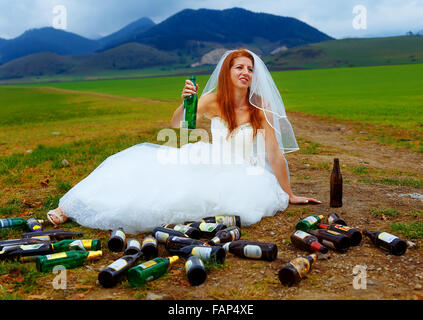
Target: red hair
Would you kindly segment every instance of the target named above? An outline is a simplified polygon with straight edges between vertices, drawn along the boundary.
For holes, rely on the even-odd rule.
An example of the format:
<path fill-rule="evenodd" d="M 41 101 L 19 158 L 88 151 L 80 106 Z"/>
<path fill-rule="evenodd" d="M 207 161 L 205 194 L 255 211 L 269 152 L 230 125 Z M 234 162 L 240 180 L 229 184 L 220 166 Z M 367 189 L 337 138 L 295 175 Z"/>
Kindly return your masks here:
<path fill-rule="evenodd" d="M 234 106 L 234 87 L 231 80 L 230 71 L 233 65 L 234 60 L 239 57 L 245 57 L 249 58 L 254 66 L 254 57 L 249 52 L 244 49 L 240 49 L 230 53 L 223 62 L 221 68 L 219 75 L 217 87 L 217 100 L 221 113 L 223 119 L 227 122 L 229 131 L 228 136 L 235 130 L 237 126 L 235 117 Z M 253 127 L 253 137 L 257 136 L 257 131 L 260 127 L 261 124 L 260 119 L 260 110 L 252 105 L 251 104 L 248 99 L 250 122 Z M 248 88 L 248 96 L 250 92 L 250 88 Z"/>

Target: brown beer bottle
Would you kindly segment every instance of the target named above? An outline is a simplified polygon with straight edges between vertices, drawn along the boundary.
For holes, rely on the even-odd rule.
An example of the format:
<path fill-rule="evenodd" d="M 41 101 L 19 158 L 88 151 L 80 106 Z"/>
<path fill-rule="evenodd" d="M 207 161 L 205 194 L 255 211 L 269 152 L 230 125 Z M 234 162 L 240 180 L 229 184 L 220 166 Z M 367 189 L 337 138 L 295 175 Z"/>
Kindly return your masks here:
<path fill-rule="evenodd" d="M 342 188 L 343 182 L 342 175 L 340 169 L 339 160 L 340 159 L 336 158 L 334 160 L 334 164 L 332 172 L 330 178 L 330 207 L 342 207 Z"/>
<path fill-rule="evenodd" d="M 200 239 L 201 235 L 201 234 L 200 230 L 194 226 L 190 225 L 178 224 L 167 224 L 162 226 L 162 227 L 172 229 L 181 232 L 185 234 L 189 237 L 195 239 Z"/>
<path fill-rule="evenodd" d="M 314 236 L 310 234 L 300 230 L 298 230 L 291 234 L 291 243 L 296 247 L 300 249 L 306 250 L 310 252 L 320 252 L 324 254 L 328 253 L 328 248 L 319 243 L 317 238 Z"/>
<path fill-rule="evenodd" d="M 158 255 L 158 242 L 156 238 L 151 235 L 147 235 L 143 240 L 141 247 L 141 251 L 147 260 L 150 260 L 157 257 Z"/>
<path fill-rule="evenodd" d="M 329 225 L 334 224 L 344 225 L 346 226 L 347 224 L 344 219 L 338 216 L 334 213 L 330 213 L 328 217 L 328 221 Z"/>
<path fill-rule="evenodd" d="M 377 246 L 385 250 L 394 255 L 398 256 L 402 255 L 406 252 L 407 246 L 406 241 L 394 235 L 390 234 L 386 232 L 378 231 L 363 230 L 363 234 L 369 237 L 372 242 Z"/>
<path fill-rule="evenodd" d="M 206 280 L 207 276 L 207 274 L 206 269 L 202 261 L 199 257 L 195 256 L 190 256 L 187 260 L 185 264 L 185 269 L 188 280 L 192 286 L 196 286 L 200 285 Z"/>
<path fill-rule="evenodd" d="M 120 258 L 100 271 L 98 275 L 98 280 L 101 285 L 106 288 L 110 288 L 114 286 L 123 279 L 129 269 L 134 266 L 138 259 L 142 257 L 142 253 L 140 251 L 132 255 L 126 255 Z"/>
<path fill-rule="evenodd" d="M 121 252 L 124 248 L 126 235 L 123 231 L 123 228 L 119 228 L 113 231 L 112 231 L 111 235 L 108 241 L 108 248 L 113 252 Z"/>
<path fill-rule="evenodd" d="M 306 256 L 301 257 L 294 259 L 280 269 L 278 274 L 280 281 L 283 285 L 287 285 L 290 286 L 298 282 L 304 278 L 310 271 L 313 264 L 317 260 L 317 256 L 314 252 L 313 254 Z"/>
<path fill-rule="evenodd" d="M 160 227 L 156 227 L 153 231 L 152 233 L 159 243 L 165 243 L 167 239 L 169 236 L 188 237 L 187 235 L 179 231 L 169 228 Z"/>
<path fill-rule="evenodd" d="M 187 237 L 169 236 L 166 241 L 165 246 L 167 250 L 175 249 L 179 249 L 185 246 L 192 245 L 202 246 L 206 245 L 203 241 L 190 238 Z"/>
<path fill-rule="evenodd" d="M 346 252 L 349 248 L 351 244 L 350 240 L 346 235 L 330 230 L 320 229 L 316 229 L 318 230 L 308 230 L 308 234 L 309 233 L 317 237 L 322 244 L 330 248 L 340 252 L 342 253 Z"/>
<path fill-rule="evenodd" d="M 195 239 L 199 239 L 201 237 L 204 238 L 210 239 L 214 237 L 218 231 L 219 231 L 228 227 L 227 226 L 223 224 L 215 223 L 199 222 L 195 222 L 193 223 L 189 223 L 188 226 L 195 228 L 200 231 L 201 236 Z"/>
<path fill-rule="evenodd" d="M 277 254 L 278 250 L 276 244 L 270 243 L 263 243 L 245 240 L 238 240 L 230 242 L 224 244 L 223 247 L 226 251 L 231 253 L 237 256 L 245 258 L 266 260 L 269 261 L 273 261 L 277 258 Z"/>
<path fill-rule="evenodd" d="M 345 235 L 350 239 L 351 245 L 351 246 L 355 246 L 359 245 L 362 239 L 362 235 L 360 231 L 359 230 L 345 225 L 337 224 L 325 225 L 327 224 L 319 224 L 318 227 L 322 229 L 326 229 L 334 231 Z"/>
<path fill-rule="evenodd" d="M 124 253 L 124 255 L 134 255 L 140 252 L 141 250 L 141 246 L 137 238 L 136 239 L 135 237 L 128 240 L 126 246 Z"/>
<path fill-rule="evenodd" d="M 241 232 L 238 226 L 232 226 L 225 229 L 223 229 L 217 232 L 215 236 L 209 242 L 208 240 L 208 244 L 212 246 L 229 242 L 240 239 L 241 233 Z"/>
<path fill-rule="evenodd" d="M 236 215 L 217 215 L 219 216 L 207 217 L 206 217 L 201 220 L 208 223 L 214 223 L 223 224 L 227 226 L 227 227 L 234 226 L 241 228 L 241 220 L 240 216 Z"/>

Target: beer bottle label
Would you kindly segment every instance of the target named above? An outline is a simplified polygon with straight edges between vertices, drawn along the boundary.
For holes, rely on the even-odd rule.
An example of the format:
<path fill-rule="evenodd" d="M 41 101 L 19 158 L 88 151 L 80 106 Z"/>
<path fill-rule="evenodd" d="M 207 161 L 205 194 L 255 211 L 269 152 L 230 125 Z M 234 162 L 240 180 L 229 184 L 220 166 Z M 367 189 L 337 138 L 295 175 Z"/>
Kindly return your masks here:
<path fill-rule="evenodd" d="M 179 224 L 177 225 L 175 225 L 175 227 L 173 229 L 180 232 L 185 233 L 189 230 L 190 227 L 185 225 Z"/>
<path fill-rule="evenodd" d="M 67 257 L 67 253 L 65 252 L 62 252 L 54 254 L 46 255 L 47 260 L 52 260 L 56 259 L 65 258 Z"/>
<path fill-rule="evenodd" d="M 124 232 L 120 230 L 116 230 L 115 234 L 116 236 L 121 238 L 121 239 L 125 240 L 125 234 Z"/>
<path fill-rule="evenodd" d="M 125 267 L 128 263 L 125 259 L 119 259 L 117 260 L 108 266 L 108 268 L 110 268 L 116 271 L 118 271 Z"/>
<path fill-rule="evenodd" d="M 0 219 L 0 224 L 2 228 L 11 226 L 12 225 L 11 220 L 6 218 L 7 219 Z"/>
<path fill-rule="evenodd" d="M 300 257 L 302 258 L 297 258 L 290 262 L 291 265 L 296 269 L 299 274 L 302 279 L 306 273 L 307 274 L 310 268 L 310 265 L 308 260 L 304 258 Z"/>
<path fill-rule="evenodd" d="M 307 222 L 311 225 L 315 224 L 317 221 L 318 221 L 314 216 L 310 216 L 302 220 Z"/>
<path fill-rule="evenodd" d="M 335 231 L 329 230 L 327 230 L 325 231 L 334 235 L 339 235 L 341 234 Z"/>
<path fill-rule="evenodd" d="M 239 229 L 234 229 L 230 231 L 231 237 L 232 235 L 232 240 L 235 240 L 240 238 L 240 234 Z"/>
<path fill-rule="evenodd" d="M 157 240 L 158 241 L 162 243 L 166 242 L 166 241 L 169 236 L 169 234 L 164 232 L 158 231 L 155 233 L 155 237 Z"/>
<path fill-rule="evenodd" d="M 136 240 L 130 240 L 127 245 L 127 248 L 132 247 L 134 247 L 138 249 L 142 249 L 140 247 L 140 243 Z M 151 240 L 149 241 L 144 241 L 143 244 L 147 242 L 152 242 Z"/>
<path fill-rule="evenodd" d="M 395 236 L 386 232 L 383 232 L 378 235 L 378 237 L 379 239 L 385 242 L 390 243 L 396 239 L 399 238 Z"/>
<path fill-rule="evenodd" d="M 261 258 L 262 254 L 262 250 L 261 250 L 260 246 L 254 245 L 246 245 L 244 248 L 244 255 L 249 258 Z"/>
<path fill-rule="evenodd" d="M 336 224 L 334 227 L 337 229 L 342 230 L 347 232 L 348 231 L 352 229 L 352 227 L 350 227 L 342 225 Z"/>
<path fill-rule="evenodd" d="M 223 224 L 227 226 L 231 226 L 236 225 L 236 221 L 235 217 L 231 216 L 228 216 L 223 215 L 219 216 L 215 216 L 216 223 L 221 224 Z"/>
<path fill-rule="evenodd" d="M 220 238 L 219 237 L 215 237 L 211 239 L 212 242 L 216 244 L 220 243 Z"/>
<path fill-rule="evenodd" d="M 229 248 L 230 242 L 227 243 L 226 242 L 223 246 L 223 249 L 227 252 L 229 252 Z"/>
<path fill-rule="evenodd" d="M 206 260 L 210 259 L 211 255 L 212 248 L 208 247 L 194 247 L 191 252 L 191 254 L 200 258 L 200 259 L 204 259 Z"/>
<path fill-rule="evenodd" d="M 157 240 L 155 238 L 151 237 L 148 237 L 143 240 L 143 245 L 149 243 L 157 244 L 156 243 Z M 136 246 L 139 247 L 138 244 L 138 242 L 135 243 L 137 243 Z"/>
<path fill-rule="evenodd" d="M 69 248 L 78 248 L 84 251 L 86 251 L 86 248 L 91 249 L 92 243 L 92 241 L 90 240 L 76 240 L 71 243 L 70 242 Z"/>
<path fill-rule="evenodd" d="M 149 260 L 151 261 L 148 261 L 139 265 L 139 267 L 143 268 L 141 269 L 146 269 L 153 266 L 157 264 L 157 262 L 153 260 Z"/>
<path fill-rule="evenodd" d="M 304 239 L 308 236 L 310 235 L 305 232 L 300 230 L 298 230 L 294 233 L 294 237 L 295 236 L 299 238 L 304 240 Z"/>
<path fill-rule="evenodd" d="M 185 269 L 187 273 L 192 266 L 193 265 L 192 260 L 187 260 L 185 265 Z"/>
<path fill-rule="evenodd" d="M 217 224 L 211 223 L 200 223 L 199 228 L 201 231 L 206 232 L 212 232 L 217 226 Z"/>
<path fill-rule="evenodd" d="M 24 251 L 29 250 L 34 250 L 39 248 L 44 244 L 34 244 L 32 245 L 22 245 L 21 244 L 20 249 Z"/>

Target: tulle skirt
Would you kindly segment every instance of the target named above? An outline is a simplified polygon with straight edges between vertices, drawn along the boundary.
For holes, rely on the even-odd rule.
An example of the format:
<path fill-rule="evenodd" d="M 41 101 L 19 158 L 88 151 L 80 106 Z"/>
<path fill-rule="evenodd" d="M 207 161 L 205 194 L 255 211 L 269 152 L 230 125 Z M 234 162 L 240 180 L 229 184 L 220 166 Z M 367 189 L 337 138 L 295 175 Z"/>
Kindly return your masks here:
<path fill-rule="evenodd" d="M 212 144 L 200 142 L 186 144 L 180 148 L 176 148 L 147 143 L 138 144 L 113 155 L 104 160 L 97 168 L 65 194 L 59 201 L 59 205 L 68 217 L 83 226 L 99 229 L 110 230 L 122 227 L 126 233 L 135 234 L 150 231 L 156 227 L 169 223 L 182 223 L 188 220 L 198 220 L 204 217 L 224 214 L 241 216 L 242 227 L 259 222 L 263 216 L 271 216 L 286 209 L 289 203 L 289 197 L 281 188 L 275 176 L 267 170 L 256 166 L 238 157 L 231 162 L 225 162 L 222 157 L 217 161 L 218 157 L 213 158 L 216 154 Z"/>

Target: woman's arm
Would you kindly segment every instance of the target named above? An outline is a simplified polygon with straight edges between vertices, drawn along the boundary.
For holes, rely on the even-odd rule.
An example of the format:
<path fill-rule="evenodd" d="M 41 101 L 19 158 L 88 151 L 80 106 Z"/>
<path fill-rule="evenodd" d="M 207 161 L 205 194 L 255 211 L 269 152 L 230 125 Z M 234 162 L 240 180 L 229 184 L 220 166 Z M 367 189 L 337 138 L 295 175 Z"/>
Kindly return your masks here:
<path fill-rule="evenodd" d="M 290 185 L 288 174 L 286 166 L 285 158 L 280 149 L 275 134 L 274 130 L 265 119 L 264 113 L 261 113 L 262 117 L 261 121 L 262 127 L 265 131 L 265 147 L 269 162 L 272 168 L 273 172 L 279 183 L 282 189 L 289 195 L 290 203 L 306 203 L 310 202 L 315 203 L 322 203 L 316 199 L 305 197 L 301 197 L 294 195 Z"/>
<path fill-rule="evenodd" d="M 184 98 L 196 93 L 200 87 L 196 83 L 196 90 L 190 80 L 186 80 L 184 89 L 183 89 L 181 97 L 182 97 L 182 102 L 180 106 L 176 109 L 172 117 L 171 122 L 171 128 L 180 128 L 180 124 L 182 120 L 184 108 L 184 104 L 183 102 Z M 210 104 L 214 98 L 214 94 L 207 94 L 206 96 L 201 96 L 198 102 L 197 109 L 197 114 L 196 121 L 198 122 L 201 118 L 208 110 Z"/>

